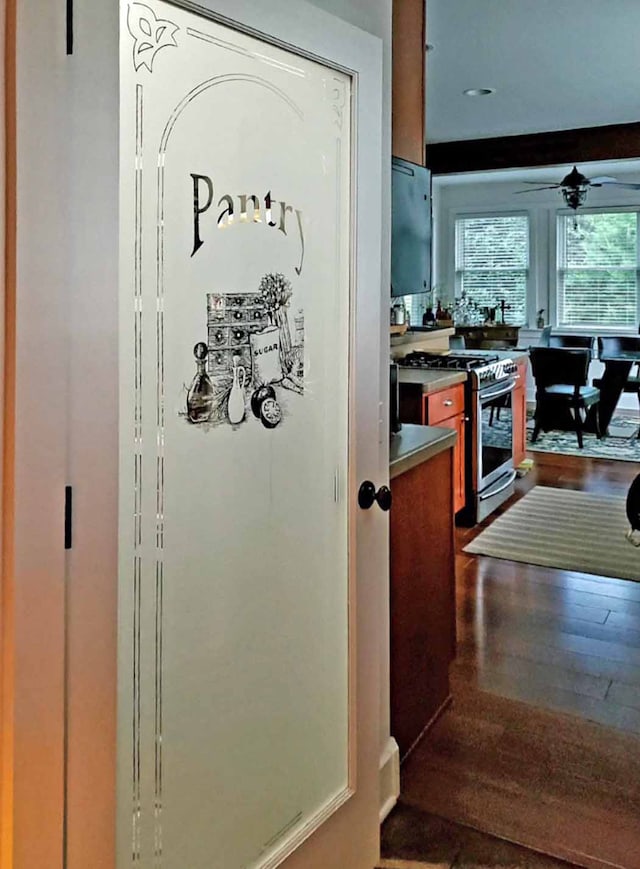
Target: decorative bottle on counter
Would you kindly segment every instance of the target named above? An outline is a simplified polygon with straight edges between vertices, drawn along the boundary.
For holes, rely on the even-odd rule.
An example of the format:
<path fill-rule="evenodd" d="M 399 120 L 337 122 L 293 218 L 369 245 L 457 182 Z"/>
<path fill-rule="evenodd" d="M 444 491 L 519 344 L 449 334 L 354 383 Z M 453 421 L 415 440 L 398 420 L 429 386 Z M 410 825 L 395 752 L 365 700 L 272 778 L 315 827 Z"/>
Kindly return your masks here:
<path fill-rule="evenodd" d="M 205 369 L 205 363 L 209 351 L 206 343 L 200 342 L 195 345 L 193 352 L 196 362 L 197 370 L 187 394 L 186 402 L 188 419 L 193 423 L 198 423 L 206 421 L 210 418 L 212 410 L 214 397 L 214 390 L 213 385 Z"/>
<path fill-rule="evenodd" d="M 244 419 L 245 413 L 245 398 L 244 389 L 246 377 L 246 372 L 244 367 L 239 365 L 240 356 L 233 356 L 233 382 L 228 401 L 228 416 L 230 424 L 239 424 Z"/>

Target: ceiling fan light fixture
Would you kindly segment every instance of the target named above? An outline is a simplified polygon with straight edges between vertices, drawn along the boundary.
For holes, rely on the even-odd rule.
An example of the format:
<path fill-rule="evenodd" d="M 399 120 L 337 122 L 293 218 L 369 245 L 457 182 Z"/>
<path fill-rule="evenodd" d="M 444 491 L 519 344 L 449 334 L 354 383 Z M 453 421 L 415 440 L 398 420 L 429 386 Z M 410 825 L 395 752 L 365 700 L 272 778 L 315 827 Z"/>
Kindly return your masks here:
<path fill-rule="evenodd" d="M 583 205 L 586 200 L 588 189 L 588 185 L 579 185 L 581 186 L 569 188 L 565 187 L 561 188 L 563 197 L 567 206 L 574 210 Z"/>

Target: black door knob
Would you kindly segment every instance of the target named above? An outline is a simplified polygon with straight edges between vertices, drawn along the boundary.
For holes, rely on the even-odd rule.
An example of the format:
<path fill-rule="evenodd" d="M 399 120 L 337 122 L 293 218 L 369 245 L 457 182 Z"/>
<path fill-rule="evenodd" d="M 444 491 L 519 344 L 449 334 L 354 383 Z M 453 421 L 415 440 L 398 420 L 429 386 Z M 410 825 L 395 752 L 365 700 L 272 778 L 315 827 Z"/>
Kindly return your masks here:
<path fill-rule="evenodd" d="M 361 485 L 358 494 L 358 504 L 363 509 L 370 509 L 375 501 L 384 512 L 389 511 L 392 505 L 392 494 L 390 490 L 387 486 L 380 487 L 377 491 L 373 482 L 366 480 Z"/>

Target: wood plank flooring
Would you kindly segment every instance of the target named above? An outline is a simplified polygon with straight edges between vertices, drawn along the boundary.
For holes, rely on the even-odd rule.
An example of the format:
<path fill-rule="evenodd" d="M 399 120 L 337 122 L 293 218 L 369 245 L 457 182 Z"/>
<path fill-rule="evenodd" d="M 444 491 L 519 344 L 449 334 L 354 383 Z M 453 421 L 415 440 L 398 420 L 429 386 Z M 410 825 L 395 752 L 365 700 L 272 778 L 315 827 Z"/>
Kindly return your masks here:
<path fill-rule="evenodd" d="M 402 805 L 384 825 L 382 839 L 382 858 L 377 869 L 482 869 L 490 866 L 511 867 L 525 867 L 529 869 L 570 869 L 570 864 L 540 854 L 422 811 L 412 806 Z"/>
<path fill-rule="evenodd" d="M 430 813 L 593 869 L 608 867 L 640 868 L 640 583 L 528 565 L 464 553 L 462 549 L 484 525 L 471 529 L 457 529 L 457 609 L 458 655 L 452 669 L 453 705 L 403 765 L 400 811 L 411 809 Z M 517 484 L 516 499 L 538 484 L 623 496 L 639 470 L 634 464 L 533 453 L 535 468 Z M 505 865 L 498 853 L 482 865 Z M 418 859 L 390 850 L 386 852 L 388 858 Z"/>
<path fill-rule="evenodd" d="M 484 527 L 457 530 L 457 609 L 458 655 L 452 671 L 455 686 L 466 686 L 575 715 L 615 728 L 640 734 L 640 583 L 614 579 L 466 554 L 461 548 Z M 624 495 L 638 470 L 633 463 L 610 462 L 534 453 L 535 468 L 518 483 L 516 500 L 536 484 Z"/>
<path fill-rule="evenodd" d="M 600 726 L 576 717 L 560 714 L 458 685 L 451 710 L 445 714 L 403 765 L 401 806 L 416 808 L 574 863 L 594 869 L 616 866 L 626 869 L 640 869 L 640 739 L 636 736 Z"/>

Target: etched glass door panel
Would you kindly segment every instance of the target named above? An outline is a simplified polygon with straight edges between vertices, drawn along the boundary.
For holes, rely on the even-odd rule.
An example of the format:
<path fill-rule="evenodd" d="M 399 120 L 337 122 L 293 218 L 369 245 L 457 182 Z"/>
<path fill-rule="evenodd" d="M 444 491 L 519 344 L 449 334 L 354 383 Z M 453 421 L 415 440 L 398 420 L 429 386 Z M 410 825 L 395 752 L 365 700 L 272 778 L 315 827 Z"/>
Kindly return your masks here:
<path fill-rule="evenodd" d="M 174 4 L 152 1 L 121 4 L 121 225 L 119 805 L 118 865 L 188 869 L 252 867 L 275 864 L 349 796 L 350 679 L 349 420 L 351 226 L 351 77 Z"/>

